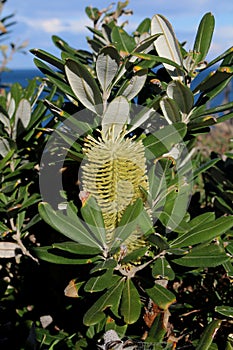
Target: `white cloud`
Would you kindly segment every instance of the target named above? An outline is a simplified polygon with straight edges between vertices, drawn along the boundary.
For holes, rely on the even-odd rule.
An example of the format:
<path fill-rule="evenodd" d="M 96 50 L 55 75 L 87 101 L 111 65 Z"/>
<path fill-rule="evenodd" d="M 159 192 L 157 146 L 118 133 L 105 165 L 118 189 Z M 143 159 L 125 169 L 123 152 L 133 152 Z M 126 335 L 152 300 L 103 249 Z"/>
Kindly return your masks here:
<path fill-rule="evenodd" d="M 221 25 L 223 26 L 218 26 L 217 30 L 214 33 L 213 41 L 212 43 L 212 47 L 211 47 L 213 52 L 218 55 L 222 53 L 226 50 L 233 46 L 233 26 L 225 26 Z"/>
<path fill-rule="evenodd" d="M 41 26 L 44 31 L 48 33 L 52 33 L 57 32 L 55 33 L 62 32 L 66 27 L 62 22 L 60 19 L 56 18 L 50 18 L 52 19 L 44 20 L 42 21 Z"/>
<path fill-rule="evenodd" d="M 233 41 L 233 25 L 223 26 L 225 25 L 218 25 L 217 30 L 215 32 L 215 36 L 219 38 L 224 38 L 224 40 L 229 40 Z"/>
<path fill-rule="evenodd" d="M 87 31 L 86 26 L 90 25 L 90 21 L 86 18 L 75 20 L 72 19 L 68 20 L 66 19 L 64 20 L 60 18 L 54 17 L 42 19 L 31 19 L 26 17 L 22 18 L 21 16 L 20 21 L 23 22 L 33 30 L 33 29 L 38 31 L 38 28 L 44 32 L 46 33 L 53 34 L 63 33 L 66 32 L 80 34 L 85 34 Z"/>

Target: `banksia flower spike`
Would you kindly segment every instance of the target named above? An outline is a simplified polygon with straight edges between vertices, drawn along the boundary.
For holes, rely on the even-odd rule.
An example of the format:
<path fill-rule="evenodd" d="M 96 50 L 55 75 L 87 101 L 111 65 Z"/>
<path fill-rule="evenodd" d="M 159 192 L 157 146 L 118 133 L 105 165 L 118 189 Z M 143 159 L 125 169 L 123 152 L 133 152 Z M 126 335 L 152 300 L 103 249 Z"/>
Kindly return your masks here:
<path fill-rule="evenodd" d="M 144 195 L 140 188 L 141 187 L 148 191 L 148 181 L 146 167 L 146 161 L 144 153 L 144 147 L 141 141 L 135 141 L 135 139 L 126 136 L 127 132 L 124 126 L 122 130 L 116 137 L 114 130 L 114 124 L 109 130 L 107 134 L 100 131 L 100 136 L 96 139 L 89 135 L 86 140 L 84 147 L 84 152 L 86 155 L 86 162 L 82 167 L 82 182 L 83 190 L 94 196 L 102 211 L 107 235 L 107 244 L 111 246 L 114 234 L 114 231 L 118 224 L 126 207 L 134 202 L 137 198 L 141 198 L 145 200 Z M 131 236 L 124 242 L 128 252 L 143 244 L 140 238 L 141 232 L 133 232 Z"/>

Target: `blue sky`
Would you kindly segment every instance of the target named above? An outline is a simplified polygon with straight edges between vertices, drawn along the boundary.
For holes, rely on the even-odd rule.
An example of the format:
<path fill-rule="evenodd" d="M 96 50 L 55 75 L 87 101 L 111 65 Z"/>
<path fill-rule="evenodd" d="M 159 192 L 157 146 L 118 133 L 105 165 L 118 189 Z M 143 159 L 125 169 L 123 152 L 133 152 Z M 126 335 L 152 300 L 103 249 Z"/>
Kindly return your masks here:
<path fill-rule="evenodd" d="M 88 49 L 85 38 L 89 33 L 86 26 L 91 24 L 85 13 L 85 7 L 91 5 L 100 9 L 108 6 L 112 1 L 100 0 L 68 0 L 64 1 L 56 0 L 41 0 L 37 1 L 29 0 L 8 0 L 4 8 L 3 15 L 14 13 L 17 24 L 11 29 L 13 30 L 11 40 L 20 43 L 28 39 L 27 51 L 32 48 L 39 48 L 47 51 L 59 57 L 59 51 L 54 46 L 51 39 L 51 35 L 57 35 L 68 42 L 70 45 L 79 49 Z M 198 25 L 203 15 L 207 12 L 212 12 L 215 18 L 215 29 L 212 44 L 208 58 L 211 59 L 224 51 L 233 45 L 233 1 L 231 0 L 163 0 L 130 0 L 128 8 L 133 10 L 133 16 L 127 16 L 129 23 L 125 28 L 129 33 L 133 32 L 141 21 L 146 17 L 152 18 L 153 14 L 163 14 L 171 23 L 179 41 L 187 41 L 185 49 L 191 49 Z M 21 54 L 16 54 L 8 66 L 12 69 L 21 68 L 35 68 L 33 61 L 33 55 L 29 53 L 25 55 Z"/>

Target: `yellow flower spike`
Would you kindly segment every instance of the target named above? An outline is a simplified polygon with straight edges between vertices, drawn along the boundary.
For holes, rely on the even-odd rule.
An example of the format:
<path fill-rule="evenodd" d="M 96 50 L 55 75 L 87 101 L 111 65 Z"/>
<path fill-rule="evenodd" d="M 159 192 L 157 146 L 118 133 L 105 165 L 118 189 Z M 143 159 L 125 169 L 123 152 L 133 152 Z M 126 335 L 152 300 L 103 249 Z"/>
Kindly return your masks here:
<path fill-rule="evenodd" d="M 86 155 L 86 162 L 82 167 L 82 182 L 83 190 L 96 198 L 98 204 L 102 210 L 107 236 L 107 244 L 111 244 L 114 235 L 114 231 L 118 224 L 126 207 L 134 202 L 138 198 L 145 199 L 144 194 L 139 187 L 143 187 L 148 192 L 148 182 L 146 164 L 146 160 L 144 154 L 144 146 L 142 141 L 136 142 L 133 138 L 125 137 L 127 129 L 123 129 L 121 133 L 116 137 L 114 133 L 114 126 L 112 126 L 107 134 L 100 132 L 100 136 L 97 140 L 91 136 L 88 136 L 84 145 L 84 152 Z M 141 245 L 141 239 L 135 240 L 135 238 L 139 238 L 139 232 L 135 236 L 133 233 L 124 243 L 127 247 L 127 251 L 133 250 L 137 247 Z M 130 245 L 135 247 L 132 250 Z"/>

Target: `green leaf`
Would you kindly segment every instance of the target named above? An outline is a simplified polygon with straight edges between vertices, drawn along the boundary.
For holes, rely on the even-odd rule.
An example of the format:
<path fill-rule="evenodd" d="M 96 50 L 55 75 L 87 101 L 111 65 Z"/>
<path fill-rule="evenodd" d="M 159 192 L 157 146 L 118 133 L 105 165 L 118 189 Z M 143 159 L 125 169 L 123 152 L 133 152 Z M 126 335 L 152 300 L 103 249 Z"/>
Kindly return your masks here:
<path fill-rule="evenodd" d="M 187 183 L 185 179 L 179 179 L 180 183 L 178 183 L 170 193 L 166 193 L 166 200 L 163 207 L 162 212 L 158 211 L 159 212 L 155 211 L 155 215 L 158 215 L 159 219 L 163 224 L 166 228 L 168 230 L 172 231 L 176 231 L 176 228 L 179 228 L 179 225 L 182 221 L 185 216 L 189 202 L 190 198 L 191 188 L 190 184 Z"/>
<path fill-rule="evenodd" d="M 138 33 L 142 34 L 145 33 L 149 32 L 150 28 L 151 21 L 150 18 L 146 18 L 137 26 L 139 27 L 137 27 L 135 32 Z"/>
<path fill-rule="evenodd" d="M 161 309 L 166 310 L 168 309 L 170 305 L 176 301 L 176 298 L 174 294 L 170 291 L 161 285 L 155 283 L 153 287 L 149 289 L 146 289 L 146 292 L 150 298 L 154 301 L 154 303 L 160 307 Z"/>
<path fill-rule="evenodd" d="M 223 306 L 217 306 L 215 307 L 215 311 L 227 317 L 233 318 L 233 307 L 227 306 L 221 305 Z"/>
<path fill-rule="evenodd" d="M 24 98 L 32 102 L 33 100 L 33 103 L 36 99 L 36 102 L 38 98 L 39 97 L 34 95 L 35 91 L 39 92 L 41 87 L 41 84 L 38 90 L 37 89 L 37 77 L 32 78 L 34 79 L 28 80 L 28 84 L 25 89 L 25 93 Z M 38 73 L 39 75 L 39 72 Z"/>
<path fill-rule="evenodd" d="M 122 293 L 123 287 L 124 289 L 125 278 L 120 278 L 119 276 L 117 283 L 109 289 L 97 300 L 85 314 L 83 319 L 83 323 L 87 326 L 94 325 L 98 323 L 102 320 L 103 320 L 105 316 L 104 311 L 108 308 L 114 309 L 115 314 L 116 313 L 119 305 Z"/>
<path fill-rule="evenodd" d="M 98 205 L 96 200 L 93 196 L 89 196 L 85 203 L 81 208 L 81 213 L 83 218 L 88 225 L 88 226 L 90 230 L 94 235 L 94 236 L 101 244 L 104 248 L 106 245 L 106 233 L 105 226 L 101 209 Z"/>
<path fill-rule="evenodd" d="M 98 55 L 99 51 L 103 48 L 104 45 L 103 45 L 102 41 L 98 40 L 100 39 L 95 37 L 95 39 L 92 39 L 88 38 L 88 43 L 92 50 L 95 55 Z"/>
<path fill-rule="evenodd" d="M 82 153 L 81 146 L 76 142 L 75 141 L 74 135 L 73 134 L 70 138 L 67 134 L 68 133 L 64 133 L 64 131 L 60 131 L 59 129 L 55 129 L 54 131 L 54 135 L 55 133 L 60 136 L 58 137 L 61 139 L 69 146 L 71 146 L 68 148 L 70 153 L 71 151 L 72 153 L 71 147 L 82 157 L 83 157 Z M 82 126 L 82 122 L 80 122 L 81 128 Z M 43 129 L 38 129 L 41 130 L 43 131 Z M 84 126 L 84 128 L 86 127 L 88 126 Z M 78 131 L 77 129 L 74 131 Z"/>
<path fill-rule="evenodd" d="M 201 82 L 193 89 L 193 93 L 200 91 L 205 93 L 209 92 L 211 94 L 208 96 L 212 97 L 212 90 L 217 88 L 219 87 L 221 91 L 228 81 L 232 78 L 233 72 L 233 68 L 229 67 L 224 67 L 220 66 L 214 73 L 212 72 Z M 216 96 L 216 91 L 215 94 Z"/>
<path fill-rule="evenodd" d="M 78 51 L 76 48 L 71 48 L 73 47 L 69 46 L 67 42 L 62 39 L 62 38 L 55 35 L 53 35 L 52 38 L 53 41 L 56 46 L 57 47 L 61 50 L 66 52 L 72 55 L 77 55 Z"/>
<path fill-rule="evenodd" d="M 104 135 L 108 135 L 109 129 L 113 126 L 114 126 L 113 131 L 114 138 L 117 138 L 122 130 L 124 125 L 127 124 L 129 116 L 129 112 L 130 108 L 129 103 L 125 97 L 123 96 L 118 96 L 110 102 L 105 113 L 104 113 L 102 121 L 102 130 L 104 134 Z"/>
<path fill-rule="evenodd" d="M 230 342 L 231 341 L 227 341 L 225 350 L 233 350 L 232 341 Z M 230 334 L 229 337 L 230 339 Z"/>
<path fill-rule="evenodd" d="M 215 220 L 215 216 L 214 212 L 206 212 L 206 213 L 199 215 L 195 217 L 188 223 L 190 228 L 193 230 L 196 228 L 198 229 L 201 226 L 206 223 L 213 222 Z"/>
<path fill-rule="evenodd" d="M 182 121 L 182 118 L 177 104 L 176 101 L 166 96 L 160 100 L 160 106 L 164 116 L 168 123 L 168 124 L 172 124 L 177 123 Z"/>
<path fill-rule="evenodd" d="M 212 89 L 208 90 L 208 92 L 204 92 L 203 97 L 203 103 L 204 101 L 206 102 L 212 100 L 214 97 L 219 96 L 220 93 L 224 91 L 224 90 L 230 83 L 232 79 L 232 74 L 226 74 L 229 76 L 225 76 L 225 79 L 222 75 L 222 81 Z M 219 121 L 222 120 L 220 121 L 228 120 L 229 118 L 230 112 L 229 115 L 219 117 Z M 224 73 L 223 74 L 224 76 Z M 218 122 L 218 119 L 217 120 Z"/>
<path fill-rule="evenodd" d="M 104 291 L 102 290 L 108 289 L 114 285 L 118 282 L 118 276 L 114 275 L 112 270 L 108 270 L 102 274 L 98 276 L 92 277 L 88 280 L 84 287 L 84 290 L 87 292 L 91 292 L 89 293 Z"/>
<path fill-rule="evenodd" d="M 73 242 L 67 241 L 68 242 L 57 243 L 53 243 L 52 247 L 55 248 L 75 254 L 80 255 L 85 255 L 87 256 L 92 255 L 96 255 L 101 253 L 101 249 L 100 249 L 96 247 L 85 246 L 85 245 Z"/>
<path fill-rule="evenodd" d="M 226 246 L 226 250 L 233 256 L 233 242 L 230 243 L 229 241 Z"/>
<path fill-rule="evenodd" d="M 228 277 L 232 279 L 233 277 L 233 263 L 232 265 L 231 261 L 226 261 L 228 262 L 223 263 L 223 266 L 226 272 Z"/>
<path fill-rule="evenodd" d="M 170 59 L 165 57 L 148 54 L 134 51 L 131 56 L 135 56 L 139 58 L 148 62 L 148 64 L 147 68 L 150 68 L 148 67 L 153 68 L 156 63 L 161 63 L 166 64 L 178 69 L 178 70 L 183 71 L 184 69 L 184 68 L 175 62 Z M 140 62 L 136 67 L 143 67 L 145 68 L 147 67 L 144 67 L 143 62 Z"/>
<path fill-rule="evenodd" d="M 157 247 L 161 250 L 164 250 L 169 248 L 169 246 L 166 239 L 161 235 L 158 233 L 157 233 L 150 235 L 148 238 L 148 242 L 152 244 L 153 246 Z"/>
<path fill-rule="evenodd" d="M 215 125 L 217 121 L 215 117 L 209 116 L 207 117 L 199 117 L 195 119 L 192 120 L 188 125 L 188 130 L 190 133 L 191 134 L 200 134 L 200 130 L 203 129 L 201 130 L 205 129 L 202 132 L 206 131 L 209 132 L 209 126 Z"/>
<path fill-rule="evenodd" d="M 41 196 L 40 198 L 39 194 L 35 193 L 31 195 L 24 200 L 20 209 L 22 210 L 26 208 L 28 208 L 32 205 L 36 204 L 37 203 L 41 200 Z"/>
<path fill-rule="evenodd" d="M 122 264 L 132 263 L 132 262 L 136 261 L 141 258 L 145 256 L 146 252 L 148 251 L 148 247 L 142 247 L 140 248 L 139 248 L 127 254 L 122 260 Z"/>
<path fill-rule="evenodd" d="M 38 59 L 34 59 L 34 62 L 37 67 L 41 70 L 41 72 L 47 76 L 51 83 L 58 87 L 62 92 L 72 97 L 76 98 L 76 97 L 69 85 L 64 80 L 62 77 L 62 76 L 55 72 L 49 67 L 39 60 Z"/>
<path fill-rule="evenodd" d="M 229 48 L 225 51 L 209 62 L 207 66 L 208 68 L 223 60 L 223 62 L 227 59 L 231 60 L 233 52 L 232 49 L 232 47 Z"/>
<path fill-rule="evenodd" d="M 124 56 L 127 55 L 133 51 L 136 45 L 134 38 L 129 35 L 125 30 L 117 26 L 114 26 L 114 27 L 111 34 L 112 41 L 119 53 Z"/>
<path fill-rule="evenodd" d="M 6 112 L 4 110 L 1 112 L 0 110 L 0 122 L 4 125 L 7 130 L 8 128 L 8 133 L 10 129 L 10 122 L 9 117 L 8 117 Z"/>
<path fill-rule="evenodd" d="M 152 266 L 152 273 L 153 277 L 157 279 L 159 278 L 172 280 L 175 278 L 175 274 L 165 257 L 159 257 Z"/>
<path fill-rule="evenodd" d="M 210 347 L 217 332 L 221 325 L 222 320 L 214 320 L 206 327 L 200 339 L 196 348 L 196 350 L 206 350 L 210 349 Z"/>
<path fill-rule="evenodd" d="M 195 227 L 188 232 L 181 235 L 170 244 L 172 248 L 176 247 L 177 248 L 187 247 L 188 246 L 204 242 L 210 241 L 218 236 L 219 236 L 228 231 L 233 225 L 233 216 L 230 216 L 226 217 L 221 217 L 215 220 L 215 221 L 204 223 L 197 227 Z"/>
<path fill-rule="evenodd" d="M 94 38 L 100 42 L 104 45 L 107 45 L 108 43 L 108 42 L 101 31 L 95 28 L 93 28 L 89 26 L 87 26 L 87 29 L 91 31 L 94 35 Z"/>
<path fill-rule="evenodd" d="M 233 115 L 233 112 L 229 112 L 231 113 L 226 113 L 221 116 L 217 118 L 216 123 L 218 124 L 228 120 L 232 119 Z"/>
<path fill-rule="evenodd" d="M 55 335 L 50 333 L 52 332 L 48 330 L 50 329 L 46 329 L 38 327 L 37 330 L 36 335 L 36 339 L 38 339 L 38 341 L 44 345 L 46 345 L 50 346 L 50 350 L 51 350 L 51 346 L 53 347 L 60 341 L 64 341 L 64 339 L 66 339 L 68 334 L 66 332 L 62 331 Z M 33 342 L 32 344 L 34 344 Z M 33 341 L 34 343 L 34 340 Z"/>
<path fill-rule="evenodd" d="M 57 79 L 62 79 L 62 75 L 60 73 L 56 72 L 51 68 L 53 67 L 51 67 L 40 60 L 36 58 L 33 59 L 35 60 L 33 60 L 35 64 L 40 70 L 42 73 L 47 75 L 50 76 L 50 75 L 59 78 Z"/>
<path fill-rule="evenodd" d="M 39 49 L 31 49 L 30 52 L 37 57 L 38 57 L 44 61 L 45 61 L 62 71 L 64 70 L 64 62 L 53 55 L 43 50 Z"/>
<path fill-rule="evenodd" d="M 17 107 L 24 94 L 23 93 L 23 89 L 21 85 L 17 82 L 15 83 L 13 83 L 10 90 L 11 94 L 11 96 L 15 102 L 15 107 Z"/>
<path fill-rule="evenodd" d="M 153 349 L 156 350 L 162 350 L 164 349 L 171 350 L 173 345 L 170 343 L 163 341 L 165 336 L 167 332 L 166 321 L 170 314 L 169 310 L 165 310 L 167 311 L 161 311 L 157 314 L 151 327 L 148 332 L 147 342 L 149 343 L 153 343 Z"/>
<path fill-rule="evenodd" d="M 145 39 L 140 41 L 137 45 L 135 49 L 131 54 L 133 56 L 135 56 L 135 53 L 138 52 L 140 53 L 141 52 L 147 51 L 154 48 L 152 47 L 150 47 L 154 42 L 160 35 L 161 34 L 149 35 L 148 33 L 148 35 Z"/>
<path fill-rule="evenodd" d="M 32 129 L 32 131 L 34 131 L 33 127 L 41 123 L 41 119 L 42 120 L 46 118 L 47 120 L 47 114 L 45 118 L 45 116 L 47 108 L 42 101 L 39 101 L 35 108 L 34 108 L 32 112 L 32 116 L 30 122 L 28 126 L 28 128 Z M 57 87 L 56 85 L 52 85 L 51 88 L 50 92 L 46 97 L 47 100 L 49 100 L 53 99 L 54 96 L 57 91 Z M 25 140 L 28 141 L 30 140 L 30 132 L 29 135 L 25 136 Z M 72 93 L 71 89 L 70 90 Z"/>
<path fill-rule="evenodd" d="M 62 51 L 61 53 L 61 57 L 64 62 L 64 65 L 67 59 L 74 59 L 75 61 L 78 60 L 83 64 L 88 66 L 90 64 L 93 62 L 93 55 L 89 52 L 85 50 L 79 50 L 75 49 L 75 51 L 72 47 L 73 52 L 68 52 Z"/>
<path fill-rule="evenodd" d="M 53 210 L 51 206 L 47 203 L 39 203 L 39 212 L 43 220 L 52 227 L 56 230 L 77 243 L 92 247 L 97 247 L 102 248 L 101 244 L 85 227 L 79 218 L 76 219 L 66 216 L 60 212 Z"/>
<path fill-rule="evenodd" d="M 85 11 L 89 18 L 94 21 L 98 20 L 98 19 L 100 16 L 100 12 L 98 8 L 90 6 L 89 6 L 85 8 Z"/>
<path fill-rule="evenodd" d="M 117 261 L 115 259 L 111 258 L 110 259 L 104 260 L 100 262 L 93 267 L 90 272 L 91 274 L 97 272 L 99 272 L 105 270 L 110 270 L 108 269 L 113 270 L 117 265 Z"/>
<path fill-rule="evenodd" d="M 132 232 L 139 223 L 140 217 L 140 215 L 143 210 L 144 209 L 142 200 L 139 197 L 132 205 L 128 205 L 124 212 L 117 228 L 116 228 L 113 240 L 113 248 L 116 248 L 122 245 L 122 244 L 132 233 Z"/>
<path fill-rule="evenodd" d="M 226 255 L 225 251 L 220 247 L 214 244 L 212 244 L 205 246 L 192 248 L 190 252 L 183 257 L 176 259 L 173 260 L 173 262 L 179 265 L 190 267 L 215 267 L 222 264 L 230 259 L 230 257 Z"/>
<path fill-rule="evenodd" d="M 31 218 L 29 222 L 25 225 L 23 227 L 21 231 L 21 233 L 26 233 L 29 229 L 30 228 L 36 224 L 40 221 L 41 221 L 40 215 L 38 214 L 37 214 L 32 218 Z"/>
<path fill-rule="evenodd" d="M 92 132 L 93 128 L 99 125 L 99 118 L 96 116 L 91 116 L 91 118 L 85 119 L 85 113 L 83 113 L 82 118 L 76 114 L 72 115 L 63 110 L 52 103 L 46 99 L 44 99 L 44 104 L 49 108 L 51 112 L 57 116 L 62 122 L 65 121 L 66 125 L 69 129 L 69 134 L 71 138 L 65 135 L 64 136 L 64 131 L 61 131 L 57 129 L 53 130 L 71 146 L 79 151 L 81 150 L 81 147 L 76 140 L 77 140 L 77 135 L 79 135 L 85 133 Z M 79 149 L 76 148 L 79 147 Z"/>
<path fill-rule="evenodd" d="M 4 223 L 0 222 L 0 235 L 4 234 L 10 231 L 10 230 Z"/>
<path fill-rule="evenodd" d="M 121 2 L 120 0 L 117 4 L 116 9 L 116 15 L 119 17 L 122 13 L 126 12 L 127 14 L 127 10 L 124 9 L 128 6 L 129 2 L 129 0 L 126 0 Z"/>
<path fill-rule="evenodd" d="M 162 35 L 155 41 L 154 45 L 157 52 L 159 56 L 167 58 L 173 61 L 182 67 L 182 61 L 181 54 L 177 39 L 176 40 L 175 34 L 171 25 L 167 19 L 163 16 L 158 14 L 152 17 L 151 24 L 151 35 L 162 33 Z M 175 79 L 183 80 L 183 73 L 181 70 L 177 69 L 172 66 L 168 64 L 164 64 L 164 66 L 172 78 Z"/>
<path fill-rule="evenodd" d="M 70 85 L 74 93 L 84 106 L 94 112 L 97 112 L 98 114 L 102 114 L 102 97 L 98 86 L 95 80 L 91 74 L 84 65 L 78 62 L 71 59 L 67 59 L 65 65 L 65 71 Z"/>
<path fill-rule="evenodd" d="M 144 86 L 147 78 L 147 69 L 142 69 L 134 73 L 131 79 L 127 79 L 120 88 L 118 92 L 117 93 L 118 96 L 121 95 L 125 96 L 128 100 L 129 101 L 131 101 L 134 97 L 138 95 L 138 94 Z"/>
<path fill-rule="evenodd" d="M 159 157 L 166 153 L 176 144 L 182 142 L 184 136 L 185 136 L 187 129 L 186 125 L 183 123 L 176 123 L 172 125 L 167 125 L 150 135 L 146 137 L 143 141 L 144 146 L 146 147 L 149 152 L 146 151 L 146 155 L 150 160 L 152 157 L 152 153 L 154 157 Z"/>
<path fill-rule="evenodd" d="M 0 136 L 0 154 L 2 157 L 6 157 L 11 151 L 11 145 L 9 141 L 5 138 Z M 14 151 L 15 153 L 15 150 Z"/>
<path fill-rule="evenodd" d="M 216 163 L 220 161 L 220 158 L 214 158 L 216 159 L 212 159 L 205 163 L 200 166 L 199 168 L 195 169 L 194 173 L 193 174 L 193 178 L 195 178 L 210 168 L 212 168 Z"/>
<path fill-rule="evenodd" d="M 24 98 L 21 100 L 20 101 L 18 107 L 15 114 L 15 124 L 16 124 L 20 121 L 25 129 L 26 129 L 30 121 L 31 117 L 31 106 L 29 101 Z"/>
<path fill-rule="evenodd" d="M 154 233 L 154 229 L 152 220 L 148 212 L 145 207 L 144 207 L 138 219 L 138 224 L 140 227 L 142 231 L 142 235 L 147 236 L 150 234 Z"/>
<path fill-rule="evenodd" d="M 150 118 L 152 118 L 155 116 L 161 116 L 153 109 L 149 109 L 146 107 L 140 110 L 130 122 L 131 125 L 129 129 L 128 128 L 128 133 L 129 133 L 141 126 L 144 123 Z M 160 98 L 161 97 L 159 97 L 158 102 Z"/>
<path fill-rule="evenodd" d="M 120 308 L 120 312 L 123 317 L 126 324 L 132 324 L 136 322 L 140 316 L 141 308 L 140 296 L 134 284 L 131 279 L 127 279 L 123 290 Z"/>
<path fill-rule="evenodd" d="M 227 102 L 229 103 L 224 103 L 218 106 L 216 106 L 212 108 L 206 109 L 206 107 L 205 106 L 202 106 L 202 109 L 200 113 L 201 116 L 207 115 L 208 116 L 212 114 L 223 112 L 229 110 L 233 108 L 233 102 Z M 196 116 L 196 111 L 195 109 L 194 115 Z M 197 116 L 199 115 L 197 112 Z M 198 112 L 198 107 L 197 110 Z M 204 107 L 204 110 L 203 108 Z"/>
<path fill-rule="evenodd" d="M 229 214 L 233 214 L 233 209 L 231 203 L 228 204 L 224 199 L 218 196 L 215 196 L 214 201 L 214 205 L 218 208 L 219 208 L 225 213 Z M 227 192 L 226 193 L 227 195 Z"/>
<path fill-rule="evenodd" d="M 15 99 L 10 96 L 9 100 L 8 113 L 10 119 L 12 118 L 15 112 L 16 102 L 15 104 Z"/>
<path fill-rule="evenodd" d="M 17 212 L 16 225 L 17 229 L 21 232 L 22 227 L 24 223 L 26 214 L 26 211 L 22 211 L 18 213 Z"/>
<path fill-rule="evenodd" d="M 149 181 L 149 191 L 151 198 L 150 197 L 146 200 L 148 200 L 151 207 L 156 210 L 156 209 L 160 209 L 163 207 L 166 200 L 167 192 L 166 171 L 166 169 L 162 168 L 159 163 L 158 161 L 157 163 L 150 167 L 148 175 Z M 167 167 L 168 168 L 169 166 L 169 162 Z"/>
<path fill-rule="evenodd" d="M 68 256 L 63 254 L 62 256 L 62 250 L 57 250 L 53 248 L 50 246 L 46 246 L 42 247 L 33 247 L 31 250 L 32 254 L 36 255 L 36 257 L 42 260 L 52 263 L 56 264 L 71 265 L 85 265 L 99 260 L 99 257 L 97 256 L 86 258 L 76 258 L 75 255 L 71 256 L 73 255 Z"/>
<path fill-rule="evenodd" d="M 3 157 L 5 158 L 1 159 L 0 166 L 0 171 L 1 171 L 3 170 L 7 163 L 11 158 L 15 152 L 15 151 L 16 150 L 12 149 Z M 0 138 L 0 143 L 1 145 L 1 136 Z M 2 139 L 2 140 L 6 141 L 3 138 Z M 1 155 L 1 150 L 0 152 Z M 1 146 L 0 148 L 1 149 Z"/>
<path fill-rule="evenodd" d="M 109 47 L 104 47 L 100 52 L 97 58 L 96 65 L 96 70 L 97 76 L 103 91 L 105 94 L 108 90 L 110 94 L 109 88 L 118 70 L 120 62 L 120 57 L 117 50 L 113 47 L 111 46 L 107 46 Z M 107 96 L 105 97 L 108 97 L 108 93 Z"/>
<path fill-rule="evenodd" d="M 186 115 L 190 112 L 193 106 L 194 101 L 194 97 L 193 94 L 189 88 L 181 82 L 179 81 L 170 81 L 167 87 L 167 93 L 168 97 L 174 100 L 178 106 L 181 112 Z"/>
<path fill-rule="evenodd" d="M 195 40 L 193 49 L 194 53 L 194 59 L 196 63 L 199 63 L 204 60 L 209 50 L 211 43 L 215 24 L 215 20 L 213 15 L 209 12 L 204 15 L 199 25 Z"/>

